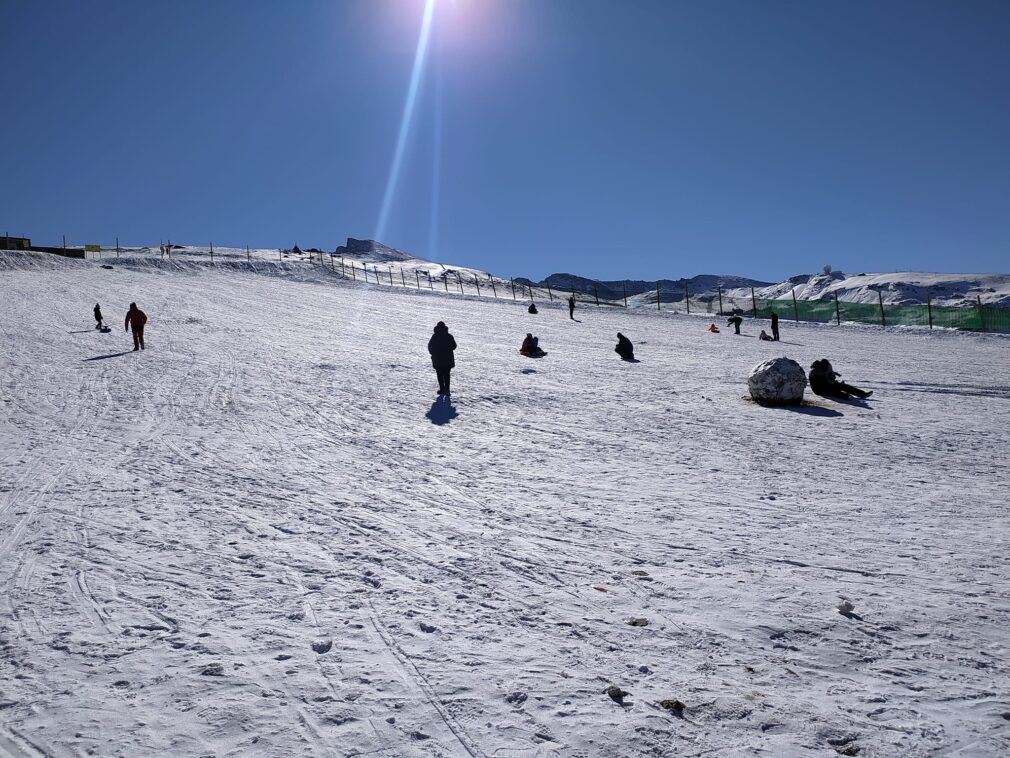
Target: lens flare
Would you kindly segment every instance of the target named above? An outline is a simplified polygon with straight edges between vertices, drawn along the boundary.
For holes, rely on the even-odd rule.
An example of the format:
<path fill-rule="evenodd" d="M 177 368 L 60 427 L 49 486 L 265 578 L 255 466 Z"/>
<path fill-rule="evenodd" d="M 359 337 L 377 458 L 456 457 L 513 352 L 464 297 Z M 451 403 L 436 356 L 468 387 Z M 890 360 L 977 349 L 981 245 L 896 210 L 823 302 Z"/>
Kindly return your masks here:
<path fill-rule="evenodd" d="M 381 241 L 384 237 L 393 200 L 398 182 L 404 154 L 413 119 L 413 115 L 426 61 L 436 0 L 426 0 L 410 81 L 392 162 L 381 206 L 374 239 Z"/>

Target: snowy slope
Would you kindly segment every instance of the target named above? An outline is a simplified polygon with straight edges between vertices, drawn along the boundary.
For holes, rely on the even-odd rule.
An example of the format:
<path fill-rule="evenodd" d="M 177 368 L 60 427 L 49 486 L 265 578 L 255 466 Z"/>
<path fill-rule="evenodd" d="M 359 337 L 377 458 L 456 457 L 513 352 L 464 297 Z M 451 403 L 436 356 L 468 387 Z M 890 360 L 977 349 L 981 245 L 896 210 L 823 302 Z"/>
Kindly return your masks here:
<path fill-rule="evenodd" d="M 1006 755 L 1010 748 L 1010 623 L 1006 452 L 1010 447 L 1010 340 L 992 335 L 783 324 L 783 343 L 760 343 L 749 320 L 742 336 L 706 334 L 695 318 L 580 306 L 575 323 L 556 305 L 531 318 L 520 303 L 348 283 L 308 261 L 271 261 L 266 251 L 250 263 L 140 254 L 117 263 L 0 255 L 0 755 L 525 756 L 753 755 L 834 756 Z M 744 399 L 746 372 L 762 359 L 781 353 L 807 364 L 826 354 L 847 378 L 876 392 L 865 405 L 822 401 L 797 411 L 764 409 Z M 451 403 L 438 403 L 424 343 L 438 319 L 446 320 L 459 344 Z M 148 312 L 147 351 L 133 354 L 121 320 L 131 299 Z M 515 352 L 526 331 L 538 333 L 549 356 L 533 362 Z M 618 329 L 635 341 L 640 364 L 623 363 L 611 352 Z M 95 333 L 89 310 L 100 301 L 114 331 Z M 630 692 L 621 706 L 604 693 L 611 684 Z M 835 611 L 841 595 L 853 602 L 854 616 Z M 658 705 L 676 698 L 682 713 Z"/>

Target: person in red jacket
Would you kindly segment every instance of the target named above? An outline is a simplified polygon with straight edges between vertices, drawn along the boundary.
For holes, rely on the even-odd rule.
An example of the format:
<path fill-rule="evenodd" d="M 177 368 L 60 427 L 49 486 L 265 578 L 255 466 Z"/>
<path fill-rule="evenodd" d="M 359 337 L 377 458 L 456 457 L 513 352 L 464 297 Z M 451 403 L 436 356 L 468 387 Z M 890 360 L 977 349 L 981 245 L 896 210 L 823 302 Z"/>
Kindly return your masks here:
<path fill-rule="evenodd" d="M 136 303 L 131 303 L 130 308 L 125 319 L 125 328 L 128 332 L 132 328 L 134 344 L 133 351 L 144 350 L 144 329 L 147 319 L 146 314 L 137 307 Z"/>

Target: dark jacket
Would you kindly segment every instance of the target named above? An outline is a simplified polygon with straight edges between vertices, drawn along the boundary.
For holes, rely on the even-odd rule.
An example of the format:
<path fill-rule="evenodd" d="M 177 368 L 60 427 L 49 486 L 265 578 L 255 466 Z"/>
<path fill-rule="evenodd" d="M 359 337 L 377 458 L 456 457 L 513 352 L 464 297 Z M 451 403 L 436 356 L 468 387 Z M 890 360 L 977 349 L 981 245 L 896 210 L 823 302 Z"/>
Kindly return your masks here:
<path fill-rule="evenodd" d="M 624 358 L 633 358 L 634 354 L 633 343 L 626 337 L 622 335 L 618 337 L 618 342 L 615 348 L 615 351 Z"/>
<path fill-rule="evenodd" d="M 538 309 L 536 308 L 535 304 L 531 303 L 528 309 L 528 313 L 532 314 L 536 314 L 538 313 Z"/>
<path fill-rule="evenodd" d="M 146 314 L 139 308 L 133 308 L 128 311 L 126 317 L 124 326 L 128 329 L 132 326 L 133 331 L 143 331 L 147 318 Z"/>
<path fill-rule="evenodd" d="M 839 375 L 835 373 L 829 361 L 825 359 L 814 361 L 809 372 L 809 380 L 811 391 L 819 395 L 827 395 L 832 394 L 837 391 L 835 387 L 838 383 L 837 379 Z"/>
<path fill-rule="evenodd" d="M 433 335 L 429 340 L 428 351 L 431 356 L 432 364 L 435 369 L 453 368 L 455 365 L 453 352 L 457 346 L 455 340 L 443 323 L 435 327 Z"/>
<path fill-rule="evenodd" d="M 97 321 L 102 321 L 102 313 L 99 305 L 94 306 L 94 316 Z"/>

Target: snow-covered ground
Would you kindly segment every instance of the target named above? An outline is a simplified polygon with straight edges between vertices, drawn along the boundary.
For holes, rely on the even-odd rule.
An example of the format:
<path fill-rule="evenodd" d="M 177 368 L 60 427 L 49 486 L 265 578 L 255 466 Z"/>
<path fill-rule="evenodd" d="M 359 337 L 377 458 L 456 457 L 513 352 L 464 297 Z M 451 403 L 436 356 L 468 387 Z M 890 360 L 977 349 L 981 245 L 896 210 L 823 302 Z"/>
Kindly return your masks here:
<path fill-rule="evenodd" d="M 353 284 L 308 263 L 173 264 L 78 261 L 0 253 L 0 756 L 342 756 L 750 756 L 997 756 L 1010 752 L 1010 522 L 1007 503 L 1010 393 L 1010 339 L 991 335 L 785 323 L 780 344 L 755 340 L 760 323 L 744 322 L 745 336 L 707 334 L 698 318 L 580 306 L 577 324 L 556 304 L 531 317 L 519 303 Z M 761 408 L 745 399 L 747 371 L 775 354 L 803 363 L 828 356 L 848 380 L 875 391 L 866 404 L 822 401 L 793 410 Z M 438 402 L 425 341 L 440 318 L 459 342 L 451 402 Z M 134 354 L 121 322 L 132 299 L 148 313 L 147 351 Z M 533 361 L 516 354 L 526 331 L 538 334 L 549 356 Z M 640 363 L 622 363 L 612 351 L 619 329 L 634 340 Z M 96 334 L 89 313 L 99 301 L 114 330 Z M 628 692 L 621 705 L 605 693 L 613 685 Z M 835 609 L 844 596 L 854 607 L 848 616 Z"/>

